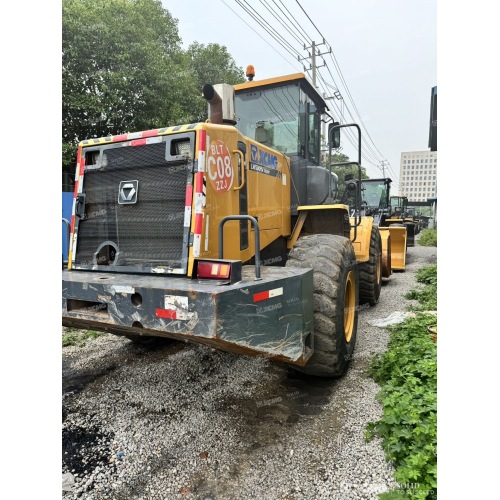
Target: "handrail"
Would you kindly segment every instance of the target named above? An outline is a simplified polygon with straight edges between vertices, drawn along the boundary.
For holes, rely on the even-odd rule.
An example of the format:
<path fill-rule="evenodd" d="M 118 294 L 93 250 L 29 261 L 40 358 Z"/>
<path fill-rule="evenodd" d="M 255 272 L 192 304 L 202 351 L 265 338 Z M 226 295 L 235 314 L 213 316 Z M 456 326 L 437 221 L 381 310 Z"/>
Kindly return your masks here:
<path fill-rule="evenodd" d="M 225 223 L 229 221 L 242 220 L 247 220 L 251 222 L 254 228 L 255 232 L 255 272 L 256 276 L 255 280 L 261 280 L 260 267 L 260 232 L 257 219 L 251 216 L 245 215 L 235 215 L 229 216 L 223 218 L 219 224 L 218 233 L 219 259 L 223 259 L 223 231 Z"/>

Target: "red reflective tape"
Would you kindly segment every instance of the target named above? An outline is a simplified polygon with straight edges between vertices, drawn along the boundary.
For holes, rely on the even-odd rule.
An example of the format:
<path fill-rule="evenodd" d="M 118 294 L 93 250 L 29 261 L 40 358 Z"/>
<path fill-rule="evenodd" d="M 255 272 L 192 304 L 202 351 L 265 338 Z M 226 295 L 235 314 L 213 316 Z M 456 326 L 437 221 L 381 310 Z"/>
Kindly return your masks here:
<path fill-rule="evenodd" d="M 196 214 L 195 217 L 194 234 L 197 235 L 201 235 L 202 231 L 203 221 L 203 214 Z"/>
<path fill-rule="evenodd" d="M 75 222 L 75 215 L 72 215 L 71 222 L 71 227 L 70 232 L 71 236 L 72 236 L 74 232 Z"/>
<path fill-rule="evenodd" d="M 268 299 L 269 297 L 269 290 L 267 291 L 261 292 L 254 294 L 253 301 L 256 302 L 257 302 Z"/>
<path fill-rule="evenodd" d="M 142 133 L 142 137 L 145 138 L 156 136 L 158 135 L 158 129 L 156 129 L 152 130 L 145 131 Z"/>
<path fill-rule="evenodd" d="M 198 193 L 203 193 L 203 179 L 204 175 L 203 172 L 196 172 L 195 177 L 195 192 Z"/>
<path fill-rule="evenodd" d="M 169 319 L 177 319 L 177 314 L 175 310 L 158 309 L 157 307 L 156 312 L 156 317 L 164 318 Z"/>
<path fill-rule="evenodd" d="M 112 138 L 112 142 L 116 142 L 125 141 L 127 140 L 127 134 L 120 134 L 122 135 L 113 136 Z"/>
<path fill-rule="evenodd" d="M 198 151 L 206 151 L 206 131 L 204 130 L 200 130 L 199 132 L 199 136 Z"/>
<path fill-rule="evenodd" d="M 135 146 L 139 146 L 146 145 L 146 139 L 135 139 L 137 140 L 132 140 L 130 145 L 133 147 Z"/>
<path fill-rule="evenodd" d="M 186 207 L 188 206 L 190 207 L 192 203 L 192 185 L 188 185 L 187 184 L 186 189 L 185 205 Z"/>

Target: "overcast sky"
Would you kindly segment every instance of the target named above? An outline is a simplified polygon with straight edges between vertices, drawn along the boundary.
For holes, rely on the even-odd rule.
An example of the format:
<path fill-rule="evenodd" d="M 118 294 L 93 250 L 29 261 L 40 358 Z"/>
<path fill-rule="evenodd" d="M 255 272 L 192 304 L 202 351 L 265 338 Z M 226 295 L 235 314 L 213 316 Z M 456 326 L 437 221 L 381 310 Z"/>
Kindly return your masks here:
<path fill-rule="evenodd" d="M 310 18 L 310 22 L 295 0 L 287 0 L 282 3 L 278 0 L 248 0 L 240 3 L 249 5 L 277 30 L 303 57 L 307 55 L 292 16 L 300 22 L 301 34 L 318 43 L 322 42 L 318 29 L 331 47 L 357 109 L 375 145 L 363 134 L 364 153 L 372 162 L 364 160 L 363 164 L 371 178 L 381 176 L 382 172 L 374 165 L 377 159 L 386 158 L 392 167 L 393 189 L 398 189 L 400 155 L 402 151 L 428 150 L 429 117 L 431 88 L 437 84 L 437 28 L 435 0 L 422 0 L 415 2 L 360 0 L 353 2 L 342 1 L 298 0 Z M 237 64 L 245 69 L 249 63 L 255 66 L 257 80 L 290 73 L 303 72 L 302 64 L 282 47 L 251 18 L 235 0 L 214 0 L 210 2 L 199 0 L 180 1 L 163 0 L 164 5 L 178 21 L 180 35 L 186 48 L 193 41 L 225 45 Z M 332 76 L 325 67 L 317 70 L 329 84 L 333 84 L 332 75 L 347 106 L 358 122 L 360 122 L 330 54 L 319 58 L 318 65 L 323 64 L 324 57 Z M 266 5 L 273 9 L 283 20 L 286 15 L 293 20 L 287 24 L 298 40 L 285 29 L 267 9 Z M 352 145 L 344 138 L 343 151 L 355 160 L 357 154 Z M 344 107 L 345 120 L 352 121 L 347 112 Z M 338 115 L 337 109 L 329 105 L 334 114 Z M 325 51 L 324 45 L 318 48 Z"/>

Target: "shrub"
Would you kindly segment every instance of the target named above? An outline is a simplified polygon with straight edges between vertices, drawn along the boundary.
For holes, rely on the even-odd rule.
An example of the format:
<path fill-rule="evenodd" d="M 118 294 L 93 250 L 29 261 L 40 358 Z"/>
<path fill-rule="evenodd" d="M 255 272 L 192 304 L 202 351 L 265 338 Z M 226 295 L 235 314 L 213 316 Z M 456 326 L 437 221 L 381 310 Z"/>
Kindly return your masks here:
<path fill-rule="evenodd" d="M 420 239 L 419 237 L 418 243 L 422 246 L 433 246 L 437 247 L 437 230 L 435 229 L 423 229 L 421 232 Z"/>

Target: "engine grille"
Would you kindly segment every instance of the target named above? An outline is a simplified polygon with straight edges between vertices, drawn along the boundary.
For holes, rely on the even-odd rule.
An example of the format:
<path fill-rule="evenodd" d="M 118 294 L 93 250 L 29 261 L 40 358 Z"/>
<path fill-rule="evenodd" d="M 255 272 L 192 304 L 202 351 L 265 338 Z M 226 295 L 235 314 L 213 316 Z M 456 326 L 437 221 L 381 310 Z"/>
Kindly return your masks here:
<path fill-rule="evenodd" d="M 155 266 L 182 267 L 185 201 L 186 186 L 190 168 L 187 161 L 166 162 L 166 142 L 161 142 L 134 147 L 117 147 L 103 149 L 104 159 L 100 168 L 86 170 L 84 176 L 84 192 L 86 196 L 85 217 L 79 221 L 77 248 L 74 264 L 83 266 L 95 264 L 94 255 L 102 244 L 109 242 L 117 247 L 119 252 L 113 266 L 125 266 L 143 269 Z M 137 181 L 137 202 L 130 204 L 118 204 L 120 183 L 132 180 Z M 97 262 L 100 266 L 104 262 Z"/>

